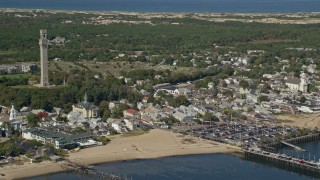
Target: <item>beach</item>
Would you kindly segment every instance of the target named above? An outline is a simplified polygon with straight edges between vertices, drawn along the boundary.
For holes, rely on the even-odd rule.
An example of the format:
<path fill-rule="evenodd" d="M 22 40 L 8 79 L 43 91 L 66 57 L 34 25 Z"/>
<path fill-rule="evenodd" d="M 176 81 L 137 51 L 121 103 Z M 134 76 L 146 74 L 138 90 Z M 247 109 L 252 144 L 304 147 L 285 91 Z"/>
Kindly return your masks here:
<path fill-rule="evenodd" d="M 138 159 L 148 159 L 175 156 L 197 154 L 226 153 L 230 154 L 241 153 L 241 149 L 227 145 L 222 144 L 199 139 L 197 138 L 179 135 L 169 131 L 157 129 L 154 129 L 147 133 L 137 136 L 121 136 L 121 135 L 110 137 L 111 141 L 108 145 L 94 147 L 80 150 L 79 152 L 69 153 L 69 157 L 66 158 L 72 161 L 83 164 L 91 165 L 110 162 L 131 160 Z M 0 176 L 0 179 L 18 179 L 64 171 L 61 168 L 62 162 L 55 163 L 47 161 L 46 162 L 36 163 L 34 164 L 24 163 L 24 165 L 8 165 L 0 168 L 1 173 L 6 175 L 4 176 Z"/>

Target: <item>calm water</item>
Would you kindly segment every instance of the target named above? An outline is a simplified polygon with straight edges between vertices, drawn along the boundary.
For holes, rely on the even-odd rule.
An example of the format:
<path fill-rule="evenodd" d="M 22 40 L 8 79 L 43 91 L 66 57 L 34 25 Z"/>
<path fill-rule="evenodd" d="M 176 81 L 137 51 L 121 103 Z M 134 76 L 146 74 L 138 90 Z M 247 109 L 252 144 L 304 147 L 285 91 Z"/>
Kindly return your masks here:
<path fill-rule="evenodd" d="M 233 179 L 238 180 L 249 180 L 256 179 L 260 180 L 281 179 L 299 180 L 310 179 L 315 179 L 313 178 L 291 172 L 268 165 L 245 160 L 231 155 L 217 154 L 210 155 L 196 155 L 172 157 L 148 160 L 139 160 L 98 165 L 95 167 L 106 172 L 111 172 L 127 176 L 133 179 L 144 180 L 195 180 L 193 179 L 202 180 L 208 179 L 231 180 Z M 50 180 L 63 179 L 91 179 L 74 173 L 60 173 L 51 175 L 32 178 L 32 180 L 46 179 Z M 313 155 L 318 155 L 320 158 L 320 141 L 312 142 L 303 144 L 300 146 L 306 149 Z M 285 148 L 281 151 L 285 151 L 286 153 L 295 152 L 290 148 Z"/>
<path fill-rule="evenodd" d="M 312 141 L 314 142 L 302 143 L 297 146 L 304 148 L 303 149 L 307 150 L 308 151 L 304 152 L 297 151 L 292 148 L 287 146 L 278 151 L 280 152 L 279 153 L 285 154 L 289 154 L 288 155 L 302 158 L 307 159 L 313 160 L 320 161 L 320 142 L 318 141 Z"/>
<path fill-rule="evenodd" d="M 320 12 L 320 0 L 0 0 L 0 8 L 13 8 L 36 9 L 72 10 L 106 11 L 127 11 L 134 12 L 132 11 L 141 12 L 198 12 L 237 13 L 235 12 L 244 13 L 280 13 L 303 12 Z"/>

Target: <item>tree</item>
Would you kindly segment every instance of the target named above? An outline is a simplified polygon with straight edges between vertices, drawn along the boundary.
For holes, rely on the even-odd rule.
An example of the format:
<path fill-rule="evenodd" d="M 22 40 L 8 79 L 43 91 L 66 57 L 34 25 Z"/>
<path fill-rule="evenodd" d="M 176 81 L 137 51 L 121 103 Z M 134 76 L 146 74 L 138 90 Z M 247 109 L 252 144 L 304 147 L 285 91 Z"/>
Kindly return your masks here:
<path fill-rule="evenodd" d="M 249 87 L 249 83 L 246 81 L 247 80 L 241 79 L 239 83 L 239 86 L 243 88 L 243 89 L 247 89 Z"/>
<path fill-rule="evenodd" d="M 264 101 L 269 101 L 269 100 L 268 96 L 267 96 L 262 95 L 258 97 L 258 102 L 260 102 L 260 103 Z"/>
<path fill-rule="evenodd" d="M 75 133 L 83 133 L 87 131 L 85 130 L 84 129 L 80 127 L 76 127 L 74 130 Z"/>
<path fill-rule="evenodd" d="M 203 115 L 202 117 L 204 121 L 211 121 L 218 122 L 219 120 L 219 118 L 218 118 L 214 115 L 211 113 L 205 113 L 204 117 Z"/>
<path fill-rule="evenodd" d="M 37 115 L 40 120 L 42 120 L 44 118 L 48 117 L 48 113 L 46 112 L 39 112 Z"/>
<path fill-rule="evenodd" d="M 305 98 L 307 97 L 303 96 L 298 100 L 302 103 L 305 103 L 307 99 Z"/>
<path fill-rule="evenodd" d="M 316 88 L 316 84 L 310 84 L 308 90 L 309 88 L 309 92 L 318 92 L 319 91 L 317 87 Z"/>
<path fill-rule="evenodd" d="M 13 140 L 11 140 L 1 143 L 0 144 L 0 154 L 6 156 L 6 157 L 11 156 L 17 156 L 21 154 L 22 153 L 22 149 L 18 146 L 17 146 Z"/>
<path fill-rule="evenodd" d="M 101 111 L 103 111 L 107 109 L 109 109 L 109 105 L 108 101 L 102 100 L 104 101 L 101 101 L 99 106 Z"/>
<path fill-rule="evenodd" d="M 105 120 L 110 117 L 111 113 L 110 109 L 109 108 L 109 103 L 107 101 L 103 100 L 104 101 L 101 101 L 99 106 L 100 108 L 100 116 L 101 116 L 103 120 Z"/>
<path fill-rule="evenodd" d="M 169 118 L 165 118 L 161 119 L 161 121 L 166 123 L 167 125 L 171 126 L 176 123 L 180 121 L 172 117 L 167 117 Z"/>
<path fill-rule="evenodd" d="M 169 105 L 174 107 L 178 107 L 182 105 L 186 106 L 190 105 L 190 101 L 185 97 L 187 96 L 179 96 L 175 98 L 169 98 L 168 101 Z"/>
<path fill-rule="evenodd" d="M 130 107 L 126 104 L 120 104 L 119 106 L 112 109 L 111 117 L 114 118 L 118 118 L 123 117 L 123 111 L 129 108 Z"/>
<path fill-rule="evenodd" d="M 111 140 L 108 138 L 104 136 L 102 136 L 94 138 L 97 139 L 95 140 L 101 142 L 105 144 L 109 143 Z"/>
<path fill-rule="evenodd" d="M 30 127 L 37 127 L 40 120 L 38 116 L 36 114 L 30 113 L 31 114 L 27 115 L 27 123 L 28 121 L 27 126 Z"/>
<path fill-rule="evenodd" d="M 7 122 L 3 122 L 3 125 L 2 123 L 1 128 L 5 129 L 6 130 L 14 130 L 14 128 L 10 122 L 6 121 Z"/>
<path fill-rule="evenodd" d="M 105 109 L 102 117 L 102 120 L 105 121 L 109 118 L 111 117 L 111 110 L 110 109 L 106 109 L 106 111 Z"/>

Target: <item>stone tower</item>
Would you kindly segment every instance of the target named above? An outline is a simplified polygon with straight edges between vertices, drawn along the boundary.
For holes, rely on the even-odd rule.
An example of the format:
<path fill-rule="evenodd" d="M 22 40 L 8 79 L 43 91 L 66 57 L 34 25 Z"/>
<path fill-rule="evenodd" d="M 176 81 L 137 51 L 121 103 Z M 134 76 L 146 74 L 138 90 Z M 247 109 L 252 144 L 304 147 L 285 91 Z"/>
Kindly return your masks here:
<path fill-rule="evenodd" d="M 40 32 L 40 37 L 39 42 L 40 48 L 40 52 L 41 70 L 41 75 L 40 86 L 49 86 L 48 75 L 48 48 L 47 31 L 45 29 L 41 29 Z"/>

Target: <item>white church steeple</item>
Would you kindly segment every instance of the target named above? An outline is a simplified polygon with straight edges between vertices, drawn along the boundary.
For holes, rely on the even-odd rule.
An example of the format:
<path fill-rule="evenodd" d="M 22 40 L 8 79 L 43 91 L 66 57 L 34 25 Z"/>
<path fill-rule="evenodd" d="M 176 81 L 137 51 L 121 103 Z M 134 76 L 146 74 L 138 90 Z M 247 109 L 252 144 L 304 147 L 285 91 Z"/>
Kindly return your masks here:
<path fill-rule="evenodd" d="M 10 111 L 10 115 L 9 120 L 11 121 L 15 121 L 16 120 L 17 112 L 12 104 L 12 107 Z"/>

